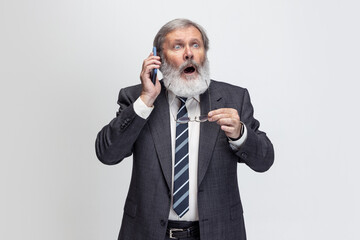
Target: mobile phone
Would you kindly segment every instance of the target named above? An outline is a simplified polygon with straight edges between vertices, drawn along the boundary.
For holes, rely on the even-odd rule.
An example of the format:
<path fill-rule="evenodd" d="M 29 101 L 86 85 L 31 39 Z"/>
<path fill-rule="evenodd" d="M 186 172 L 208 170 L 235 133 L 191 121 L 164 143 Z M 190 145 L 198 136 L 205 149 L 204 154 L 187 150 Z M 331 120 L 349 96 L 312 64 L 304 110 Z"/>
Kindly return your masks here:
<path fill-rule="evenodd" d="M 151 75 L 151 79 L 154 85 L 156 84 L 157 70 L 159 69 L 154 68 L 152 71 Z M 156 48 L 154 45 L 153 50 L 153 54 L 155 57 L 157 53 L 156 52 Z"/>

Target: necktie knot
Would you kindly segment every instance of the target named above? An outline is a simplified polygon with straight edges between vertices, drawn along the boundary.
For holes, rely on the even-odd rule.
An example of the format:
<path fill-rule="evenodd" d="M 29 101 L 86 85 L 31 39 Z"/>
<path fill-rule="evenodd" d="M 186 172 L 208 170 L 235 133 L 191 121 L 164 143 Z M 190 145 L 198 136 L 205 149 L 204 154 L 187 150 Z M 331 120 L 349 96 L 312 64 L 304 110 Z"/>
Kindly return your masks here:
<path fill-rule="evenodd" d="M 179 97 L 177 98 L 181 101 L 181 105 L 185 104 L 185 103 L 187 99 L 188 98 L 183 97 Z"/>

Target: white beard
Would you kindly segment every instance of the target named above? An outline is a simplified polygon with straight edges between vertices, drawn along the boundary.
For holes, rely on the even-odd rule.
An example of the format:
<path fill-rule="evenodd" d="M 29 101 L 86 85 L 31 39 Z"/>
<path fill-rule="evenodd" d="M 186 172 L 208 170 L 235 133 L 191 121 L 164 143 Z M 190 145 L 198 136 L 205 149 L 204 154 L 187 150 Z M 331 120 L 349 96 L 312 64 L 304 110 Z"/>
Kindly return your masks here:
<path fill-rule="evenodd" d="M 164 85 L 166 89 L 172 91 L 176 95 L 180 97 L 185 97 L 187 98 L 196 96 L 201 94 L 205 92 L 210 84 L 210 80 L 209 63 L 207 57 L 202 65 L 200 65 L 193 60 L 189 60 L 185 62 L 178 68 L 174 67 L 163 58 L 163 62 L 160 68 L 163 75 L 163 79 Z M 190 64 L 196 65 L 197 72 L 197 76 L 195 77 L 190 76 L 185 79 L 182 78 L 181 75 L 185 67 Z"/>

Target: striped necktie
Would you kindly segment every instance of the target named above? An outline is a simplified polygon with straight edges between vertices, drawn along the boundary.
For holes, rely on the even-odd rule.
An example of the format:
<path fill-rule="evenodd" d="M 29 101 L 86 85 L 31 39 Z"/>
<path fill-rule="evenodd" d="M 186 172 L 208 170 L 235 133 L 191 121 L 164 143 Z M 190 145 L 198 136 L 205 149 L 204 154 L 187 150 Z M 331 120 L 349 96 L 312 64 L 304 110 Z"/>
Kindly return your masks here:
<path fill-rule="evenodd" d="M 175 154 L 174 175 L 173 200 L 173 208 L 174 210 L 180 218 L 189 210 L 189 173 L 188 142 L 188 123 L 182 124 L 177 123 L 176 126 Z M 183 117 L 187 117 L 187 112 L 185 104 L 187 98 L 179 98 L 181 103 L 180 107 L 177 114 L 177 118 Z"/>

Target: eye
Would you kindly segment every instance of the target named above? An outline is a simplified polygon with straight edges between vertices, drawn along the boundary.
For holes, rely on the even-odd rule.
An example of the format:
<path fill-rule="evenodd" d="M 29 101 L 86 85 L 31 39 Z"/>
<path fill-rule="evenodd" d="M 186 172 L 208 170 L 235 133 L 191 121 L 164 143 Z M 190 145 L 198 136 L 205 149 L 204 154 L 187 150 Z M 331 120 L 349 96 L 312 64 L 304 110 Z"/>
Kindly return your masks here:
<path fill-rule="evenodd" d="M 193 45 L 194 48 L 199 48 L 200 47 L 199 44 L 195 43 Z"/>
<path fill-rule="evenodd" d="M 174 46 L 174 49 L 177 50 L 181 49 L 181 46 L 178 44 Z"/>

